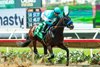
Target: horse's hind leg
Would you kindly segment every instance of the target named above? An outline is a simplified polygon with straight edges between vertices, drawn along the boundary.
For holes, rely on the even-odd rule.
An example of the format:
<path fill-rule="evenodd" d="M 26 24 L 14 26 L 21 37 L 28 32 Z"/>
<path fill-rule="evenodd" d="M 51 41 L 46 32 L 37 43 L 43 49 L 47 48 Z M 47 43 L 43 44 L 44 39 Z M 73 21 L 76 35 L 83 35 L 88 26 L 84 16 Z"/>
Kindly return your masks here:
<path fill-rule="evenodd" d="M 33 43 L 34 53 L 38 55 L 38 52 L 36 46 L 36 40 L 33 40 Z"/>
<path fill-rule="evenodd" d="M 44 55 L 48 54 L 47 49 L 47 47 L 44 43 L 43 45 L 44 51 Z"/>
<path fill-rule="evenodd" d="M 66 51 L 67 55 L 67 61 L 66 66 L 70 65 L 69 64 L 69 50 L 66 46 L 65 47 L 63 43 L 59 43 L 61 44 L 57 45 L 58 47 Z"/>
<path fill-rule="evenodd" d="M 49 51 L 51 56 L 48 58 L 48 61 L 53 64 L 51 60 L 51 59 L 55 58 L 54 57 L 53 51 L 51 45 L 48 45 L 47 48 Z"/>

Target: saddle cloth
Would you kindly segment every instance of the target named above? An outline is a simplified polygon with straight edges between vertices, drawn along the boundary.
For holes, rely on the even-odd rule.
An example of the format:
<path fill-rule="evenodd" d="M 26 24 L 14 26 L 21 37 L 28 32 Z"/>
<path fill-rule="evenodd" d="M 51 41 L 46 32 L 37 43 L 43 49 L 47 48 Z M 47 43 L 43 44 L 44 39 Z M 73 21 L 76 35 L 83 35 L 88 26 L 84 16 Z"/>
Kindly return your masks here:
<path fill-rule="evenodd" d="M 45 22 L 43 22 L 38 25 L 33 33 L 33 36 L 37 36 L 42 39 L 43 39 L 44 36 L 41 31 L 45 24 Z"/>

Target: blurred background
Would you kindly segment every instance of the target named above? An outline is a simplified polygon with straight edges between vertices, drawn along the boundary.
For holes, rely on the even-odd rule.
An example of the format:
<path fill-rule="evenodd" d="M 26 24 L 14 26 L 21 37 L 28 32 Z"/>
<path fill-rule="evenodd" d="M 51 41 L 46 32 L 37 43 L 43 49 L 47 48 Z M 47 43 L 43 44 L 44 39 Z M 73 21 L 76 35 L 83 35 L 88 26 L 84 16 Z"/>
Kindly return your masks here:
<path fill-rule="evenodd" d="M 9 50 L 8 48 L 2 48 L 2 46 L 9 47 L 18 47 L 16 44 L 16 42 L 25 41 L 27 37 L 28 36 L 26 36 L 31 26 L 38 24 L 42 22 L 41 15 L 43 11 L 48 10 L 52 10 L 56 7 L 60 7 L 63 12 L 65 5 L 67 8 L 68 13 L 69 11 L 69 17 L 71 17 L 71 18 L 74 23 L 75 29 L 71 30 L 65 29 L 63 35 L 64 33 L 64 44 L 70 48 L 70 47 L 75 49 L 70 49 L 70 50 L 75 52 L 70 52 L 71 57 L 70 60 L 70 61 L 75 63 L 76 64 L 81 62 L 85 62 L 85 60 L 88 64 L 92 63 L 99 64 L 100 66 L 100 50 L 98 49 L 93 51 L 88 49 L 89 50 L 83 48 L 87 48 L 100 48 L 100 0 L 0 0 L 0 63 L 8 64 L 9 63 L 4 63 L 6 61 L 5 58 L 11 63 L 14 63 L 13 57 L 14 58 L 16 59 L 16 56 L 20 58 L 26 58 L 25 61 L 28 57 L 29 60 L 33 60 L 31 57 L 29 50 L 30 49 L 23 48 L 26 50 L 21 49 L 17 49 L 17 48 Z M 65 60 L 65 54 L 60 49 L 56 49 L 56 47 L 54 50 L 56 54 L 55 56 L 58 56 L 57 61 L 57 62 L 62 63 L 63 63 L 62 61 Z M 38 53 L 43 54 L 43 50 L 40 46 L 39 51 L 40 52 Z M 2 59 L 3 57 L 4 59 L 5 61 L 3 62 Z M 19 61 L 20 61 L 18 58 L 18 63 L 21 64 Z M 7 59 L 11 58 L 11 61 L 10 61 Z M 76 48 L 82 48 L 84 49 L 78 49 Z M 84 67 L 89 67 L 85 65 L 84 65 Z M 37 45 L 41 46 L 40 44 Z M 66 61 L 64 61 L 65 64 Z M 27 64 L 27 63 L 28 62 L 24 63 Z M 1 56 L 3 55 L 4 57 Z M 29 53 L 27 53 L 28 51 Z M 92 54 L 93 52 L 93 56 Z M 91 57 L 90 55 L 91 53 Z M 91 62 L 90 60 L 91 58 Z M 78 66 L 80 66 L 79 64 Z M 0 67 L 2 67 L 1 65 Z"/>
<path fill-rule="evenodd" d="M 22 16 L 21 14 L 18 16 L 22 17 L 21 16 L 23 17 L 24 16 L 25 17 L 21 19 L 23 19 L 22 22 L 19 22 L 17 19 L 17 22 L 21 23 L 21 25 L 19 23 L 19 27 L 21 27 L 22 24 L 23 25 L 22 27 L 26 28 L 30 28 L 30 26 L 31 26 L 36 23 L 37 23 L 37 24 L 41 22 L 41 13 L 45 10 L 53 10 L 55 6 L 56 7 L 60 7 L 63 11 L 64 6 L 68 6 L 68 11 L 70 11 L 70 12 L 69 16 L 71 17 L 73 22 L 74 22 L 75 26 L 75 28 L 96 28 L 100 27 L 99 24 L 100 26 L 100 19 L 99 21 L 100 15 L 100 0 L 0 0 L 0 18 L 6 17 L 5 16 L 7 15 L 7 11 L 10 15 L 12 14 L 13 16 L 16 12 L 16 10 L 19 10 L 19 13 L 16 14 L 18 14 L 22 12 L 24 12 L 24 15 Z M 2 25 L 6 23 L 4 22 L 2 22 L 0 25 L 0 26 L 4 28 L 4 25 Z M 12 12 L 15 12 L 13 15 Z M 18 24 L 16 22 L 14 23 Z M 3 21 L 2 19 L 0 20 Z M 7 25 L 6 26 L 7 28 Z M 9 28 L 9 25 L 8 26 Z"/>
<path fill-rule="evenodd" d="M 63 11 L 65 6 L 67 6 L 67 14 L 69 11 L 69 17 L 71 17 L 71 18 L 74 23 L 74 27 L 76 27 L 73 29 L 80 29 L 78 30 L 74 30 L 73 32 L 69 31 L 66 31 L 68 32 L 64 34 L 65 37 L 79 38 L 79 36 L 81 36 L 80 38 L 91 38 L 95 37 L 100 38 L 99 34 L 100 34 L 98 29 L 96 28 L 100 28 L 100 0 L 0 0 L 0 30 L 3 31 L 4 31 L 5 36 L 0 35 L 1 38 L 8 37 L 8 35 L 9 35 L 9 39 L 10 37 L 11 39 L 12 31 L 8 34 L 8 29 L 10 30 L 14 29 L 13 31 L 13 33 L 15 33 L 16 34 L 16 31 L 20 31 L 18 33 L 22 33 L 22 29 L 24 33 L 28 32 L 25 30 L 28 29 L 32 26 L 36 24 L 38 24 L 42 22 L 43 22 L 41 18 L 41 15 L 43 11 L 48 10 L 52 10 L 56 7 L 62 8 L 60 9 Z M 19 36 L 21 35 L 19 34 L 17 35 L 16 36 Z M 74 33 L 75 31 L 75 34 L 70 34 L 73 33 Z M 18 38 L 16 37 L 15 36 L 15 34 L 14 37 L 15 38 Z M 18 30 L 14 30 L 16 29 L 18 29 Z M 5 33 L 6 31 L 7 33 Z M 77 31 L 77 35 L 76 34 Z M 78 37 L 76 36 L 78 35 Z"/>

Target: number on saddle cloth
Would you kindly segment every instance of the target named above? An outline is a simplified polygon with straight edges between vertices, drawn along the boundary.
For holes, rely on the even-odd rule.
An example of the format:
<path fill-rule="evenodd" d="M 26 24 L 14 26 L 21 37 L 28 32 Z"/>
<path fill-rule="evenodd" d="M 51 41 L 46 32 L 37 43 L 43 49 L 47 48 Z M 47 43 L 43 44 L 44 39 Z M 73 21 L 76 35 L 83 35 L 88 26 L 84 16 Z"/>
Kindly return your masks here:
<path fill-rule="evenodd" d="M 34 36 L 38 36 L 39 38 L 43 39 L 43 35 L 41 31 L 42 27 L 43 28 L 45 24 L 45 22 L 43 22 L 39 24 L 36 28 L 33 34 Z"/>

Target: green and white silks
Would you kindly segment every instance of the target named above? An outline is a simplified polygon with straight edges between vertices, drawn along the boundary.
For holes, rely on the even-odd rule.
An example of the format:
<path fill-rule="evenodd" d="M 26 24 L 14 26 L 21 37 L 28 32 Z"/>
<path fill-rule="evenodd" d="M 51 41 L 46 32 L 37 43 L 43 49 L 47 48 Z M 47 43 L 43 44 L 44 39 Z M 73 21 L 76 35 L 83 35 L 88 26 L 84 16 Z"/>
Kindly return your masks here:
<path fill-rule="evenodd" d="M 39 38 L 43 39 L 43 35 L 41 31 L 42 27 L 43 29 L 45 25 L 47 23 L 43 22 L 39 24 L 36 28 L 33 34 L 34 36 L 38 36 Z"/>

